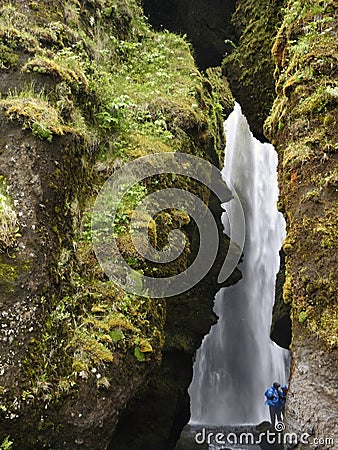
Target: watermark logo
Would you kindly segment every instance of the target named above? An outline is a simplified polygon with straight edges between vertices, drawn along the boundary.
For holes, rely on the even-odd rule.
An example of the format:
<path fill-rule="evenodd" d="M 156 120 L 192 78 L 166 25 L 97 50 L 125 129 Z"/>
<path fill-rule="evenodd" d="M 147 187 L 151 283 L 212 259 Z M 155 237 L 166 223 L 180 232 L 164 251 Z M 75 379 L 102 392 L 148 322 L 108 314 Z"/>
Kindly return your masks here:
<path fill-rule="evenodd" d="M 220 445 L 240 446 L 241 445 L 260 445 L 264 443 L 271 445 L 286 445 L 290 448 L 292 448 L 300 443 L 306 445 L 319 447 L 320 446 L 325 446 L 325 448 L 334 448 L 335 442 L 333 438 L 323 437 L 311 437 L 311 435 L 307 433 L 303 433 L 299 435 L 296 433 L 282 433 L 285 429 L 284 423 L 280 423 L 276 424 L 275 431 L 270 429 L 263 432 L 253 431 L 248 431 L 236 432 L 228 430 L 224 431 L 220 429 L 214 430 L 210 430 L 203 428 L 195 433 L 195 440 L 196 444 Z"/>
<path fill-rule="evenodd" d="M 277 422 L 275 425 L 275 429 L 277 432 L 281 432 L 285 430 L 285 426 L 283 422 Z"/>
<path fill-rule="evenodd" d="M 186 270 L 171 277 L 152 277 L 132 268 L 119 248 L 116 229 L 119 218 L 123 213 L 120 208 L 123 201 L 130 192 L 139 192 L 135 187 L 157 175 L 167 174 L 171 179 L 170 185 L 175 186 L 175 176 L 186 177 L 188 186 L 190 179 L 198 182 L 216 195 L 225 211 L 226 232 L 230 239 L 230 245 L 224 262 L 218 277 L 218 282 L 222 283 L 229 277 L 239 262 L 244 245 L 245 235 L 245 222 L 243 209 L 237 193 L 228 180 L 222 181 L 221 172 L 212 164 L 201 158 L 179 152 L 148 155 L 135 160 L 125 165 L 114 173 L 103 186 L 96 199 L 92 213 L 92 239 L 97 259 L 107 276 L 129 293 L 157 298 L 175 296 L 190 289 L 205 277 L 216 259 L 220 239 L 216 221 L 207 205 L 197 196 L 185 189 L 172 187 L 155 191 L 140 197 L 137 205 L 132 212 L 125 212 L 130 217 L 128 234 L 135 249 L 144 260 L 159 264 L 168 264 L 177 259 L 183 252 L 186 244 L 186 237 L 180 229 L 172 229 L 168 235 L 168 244 L 164 250 L 156 249 L 150 239 L 150 230 L 154 223 L 154 218 L 161 212 L 172 209 L 178 210 L 189 216 L 196 223 L 199 233 L 199 247 L 195 260 Z"/>

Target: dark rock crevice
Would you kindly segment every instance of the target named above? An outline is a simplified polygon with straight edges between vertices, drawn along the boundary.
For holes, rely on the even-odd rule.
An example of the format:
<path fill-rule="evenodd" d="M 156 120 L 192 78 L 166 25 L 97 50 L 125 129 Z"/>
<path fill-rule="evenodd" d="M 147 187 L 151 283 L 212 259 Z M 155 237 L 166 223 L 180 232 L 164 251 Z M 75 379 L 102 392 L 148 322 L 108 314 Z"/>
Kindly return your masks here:
<path fill-rule="evenodd" d="M 275 96 L 274 64 L 271 51 L 275 37 L 282 20 L 282 8 L 285 0 L 278 0 L 274 2 L 267 2 L 263 0 L 236 0 L 236 10 L 231 19 L 234 29 L 234 41 L 236 45 L 231 54 L 224 59 L 222 65 L 223 73 L 227 77 L 232 91 L 237 101 L 241 104 L 242 110 L 248 120 L 251 130 L 256 137 L 263 142 L 268 140 L 263 131 L 263 125 L 270 112 Z"/>
<path fill-rule="evenodd" d="M 291 304 L 286 304 L 283 300 L 283 288 L 285 281 L 285 254 L 282 249 L 280 252 L 280 269 L 276 277 L 275 300 L 272 315 L 272 321 L 270 337 L 276 343 L 280 346 L 286 349 L 289 349 L 292 337 L 292 326 L 290 314 L 291 312 Z"/>
<path fill-rule="evenodd" d="M 206 1 L 200 0 L 144 0 L 143 5 L 145 13 L 148 17 L 151 24 L 157 29 L 167 29 L 182 34 L 186 34 L 194 49 L 196 62 L 200 69 L 220 65 L 224 55 L 231 51 L 231 45 L 226 43 L 225 40 L 233 38 L 233 28 L 230 19 L 235 7 L 235 0 L 210 0 Z"/>

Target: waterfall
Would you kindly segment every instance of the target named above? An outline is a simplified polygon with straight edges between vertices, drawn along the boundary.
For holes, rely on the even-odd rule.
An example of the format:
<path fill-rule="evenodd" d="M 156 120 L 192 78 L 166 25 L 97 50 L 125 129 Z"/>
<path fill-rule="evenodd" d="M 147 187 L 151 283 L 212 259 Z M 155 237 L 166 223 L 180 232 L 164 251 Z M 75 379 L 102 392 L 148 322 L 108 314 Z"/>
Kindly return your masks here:
<path fill-rule="evenodd" d="M 234 110 L 225 123 L 227 142 L 225 153 L 225 167 L 223 171 L 224 178 L 230 181 L 240 198 L 244 211 L 246 223 L 246 236 L 244 250 L 244 259 L 240 266 L 243 276 L 242 280 L 232 287 L 220 290 L 215 297 L 214 311 L 220 319 L 203 341 L 201 347 L 197 352 L 193 378 L 189 391 L 191 399 L 191 423 L 214 425 L 255 424 L 268 419 L 268 407 L 264 405 L 264 392 L 275 380 L 285 384 L 288 379 L 289 352 L 276 345 L 269 337 L 274 296 L 276 275 L 279 268 L 279 251 L 285 235 L 285 223 L 283 217 L 277 210 L 278 188 L 277 179 L 277 155 L 272 144 L 261 143 L 253 137 L 245 117 L 241 113 L 240 105 L 236 104 Z M 228 219 L 223 213 L 222 221 L 226 231 Z M 231 201 L 229 207 L 231 215 Z"/>

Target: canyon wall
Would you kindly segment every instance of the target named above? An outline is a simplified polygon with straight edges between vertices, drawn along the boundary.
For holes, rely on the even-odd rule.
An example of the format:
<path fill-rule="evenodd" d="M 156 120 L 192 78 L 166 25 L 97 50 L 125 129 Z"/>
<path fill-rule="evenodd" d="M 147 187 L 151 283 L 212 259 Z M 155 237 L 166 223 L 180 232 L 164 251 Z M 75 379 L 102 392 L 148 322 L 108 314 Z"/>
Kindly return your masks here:
<path fill-rule="evenodd" d="M 240 33 L 238 44 L 231 55 L 223 61 L 223 71 L 228 78 L 235 97 L 243 102 L 243 108 L 256 135 L 264 134 L 276 147 L 279 157 L 280 210 L 284 213 L 287 225 L 287 238 L 283 246 L 283 260 L 285 254 L 285 273 L 278 278 L 277 293 L 282 291 L 274 312 L 282 315 L 282 319 L 271 335 L 284 346 L 288 341 L 289 325 L 284 304 L 291 306 L 292 331 L 290 387 L 286 411 L 287 432 L 306 433 L 310 435 L 307 444 L 299 444 L 299 448 L 316 448 L 316 439 L 336 439 L 337 393 L 337 252 L 337 137 L 338 133 L 337 70 L 337 3 L 333 1 L 294 1 L 274 2 L 239 0 L 232 19 L 236 30 Z"/>
<path fill-rule="evenodd" d="M 224 235 L 215 265 L 207 279 L 193 290 L 171 299 L 156 299 L 127 293 L 105 275 L 94 254 L 91 238 L 92 207 L 99 190 L 108 177 L 129 161 L 153 153 L 180 151 L 201 157 L 217 165 L 223 160 L 224 143 L 222 105 L 231 109 L 232 98 L 219 70 L 210 72 L 210 80 L 198 72 L 186 40 L 167 32 L 154 32 L 146 23 L 140 5 L 133 1 L 48 1 L 24 3 L 19 0 L 1 4 L 0 25 L 1 43 L 0 156 L 0 303 L 1 307 L 0 392 L 0 441 L 13 442 L 13 449 L 54 448 L 101 450 L 109 445 L 121 412 L 134 396 L 142 394 L 150 386 L 152 396 L 157 398 L 159 435 L 153 432 L 154 415 L 150 415 L 143 433 L 160 448 L 175 440 L 189 413 L 189 402 L 186 391 L 190 381 L 193 354 L 215 319 L 212 310 L 213 295 L 217 288 L 216 279 L 229 241 Z M 120 212 L 116 222 L 116 237 L 121 253 L 133 268 L 141 273 L 169 276 L 185 269 L 196 255 L 199 243 L 198 230 L 187 214 L 172 210 L 160 212 L 149 224 L 152 242 L 160 251 L 168 244 L 168 232 L 178 227 L 186 236 L 187 244 L 177 263 L 164 268 L 155 264 L 149 266 L 137 253 L 126 232 L 132 211 L 145 194 L 168 186 L 189 190 L 210 206 L 220 227 L 219 206 L 206 187 L 195 182 L 165 174 L 135 186 L 125 200 L 126 213 Z M 227 284 L 239 280 L 240 274 L 236 269 Z M 145 400 L 148 410 L 153 403 L 149 396 Z"/>

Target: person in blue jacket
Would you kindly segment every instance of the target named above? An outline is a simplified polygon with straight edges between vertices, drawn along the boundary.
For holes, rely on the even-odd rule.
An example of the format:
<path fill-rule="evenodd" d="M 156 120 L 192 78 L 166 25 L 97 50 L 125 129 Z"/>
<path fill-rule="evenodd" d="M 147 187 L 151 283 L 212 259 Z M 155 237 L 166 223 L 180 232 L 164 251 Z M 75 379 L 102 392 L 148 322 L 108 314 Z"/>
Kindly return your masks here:
<path fill-rule="evenodd" d="M 275 427 L 275 421 L 277 417 L 277 422 L 282 422 L 282 409 L 283 407 L 281 403 L 281 394 L 279 390 L 280 386 L 279 382 L 274 382 L 272 386 L 265 391 L 265 395 L 266 399 L 265 404 L 269 406 L 270 417 L 272 426 Z"/>

